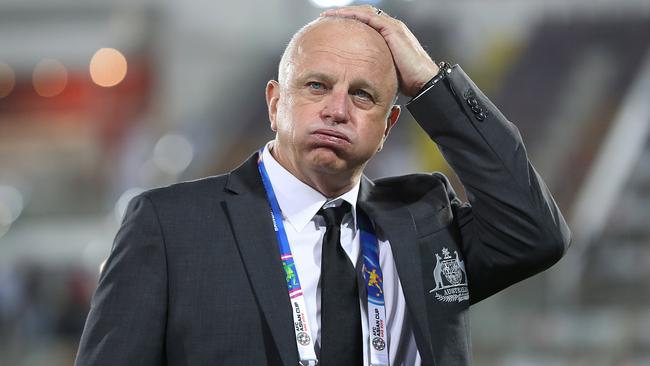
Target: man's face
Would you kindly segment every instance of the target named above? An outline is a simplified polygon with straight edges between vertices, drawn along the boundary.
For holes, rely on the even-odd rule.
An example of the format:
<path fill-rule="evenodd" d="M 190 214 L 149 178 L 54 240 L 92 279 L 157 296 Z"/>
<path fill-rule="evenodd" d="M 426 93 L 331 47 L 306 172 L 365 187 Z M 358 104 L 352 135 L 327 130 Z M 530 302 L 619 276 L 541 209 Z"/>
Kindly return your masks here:
<path fill-rule="evenodd" d="M 273 81 L 267 85 L 267 99 L 272 128 L 277 134 L 274 148 L 282 161 L 290 165 L 290 170 L 297 170 L 299 174 L 306 171 L 333 174 L 360 172 L 368 161 L 382 146 L 385 137 L 399 115 L 399 107 L 392 105 L 397 88 L 397 76 L 390 51 L 383 38 L 376 31 L 364 24 L 350 20 L 322 21 L 308 31 L 299 39 L 289 60 L 284 78 L 280 77 L 281 85 Z"/>

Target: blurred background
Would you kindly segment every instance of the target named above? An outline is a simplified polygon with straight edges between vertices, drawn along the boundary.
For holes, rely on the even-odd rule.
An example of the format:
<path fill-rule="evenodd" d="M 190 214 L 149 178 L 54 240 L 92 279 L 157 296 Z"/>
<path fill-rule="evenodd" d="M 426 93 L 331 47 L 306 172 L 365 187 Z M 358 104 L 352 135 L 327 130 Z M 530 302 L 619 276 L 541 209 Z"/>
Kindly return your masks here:
<path fill-rule="evenodd" d="M 72 365 L 101 262 L 107 257 L 128 200 L 145 189 L 229 171 L 273 136 L 269 128 L 264 99 L 265 81 L 276 77 L 279 57 L 292 33 L 328 6 L 343 5 L 350 0 L 132 1 L 0 0 L 0 365 Z M 556 267 L 473 307 L 472 318 L 475 365 L 650 365 L 650 62 L 650 3 L 646 0 L 473 0 L 380 0 L 368 2 L 405 21 L 436 59 L 457 62 L 520 129 L 531 159 L 545 179 L 573 229 L 574 241 L 568 254 Z M 386 146 L 366 170 L 371 177 L 435 169 L 454 175 L 408 113 L 404 113 Z"/>

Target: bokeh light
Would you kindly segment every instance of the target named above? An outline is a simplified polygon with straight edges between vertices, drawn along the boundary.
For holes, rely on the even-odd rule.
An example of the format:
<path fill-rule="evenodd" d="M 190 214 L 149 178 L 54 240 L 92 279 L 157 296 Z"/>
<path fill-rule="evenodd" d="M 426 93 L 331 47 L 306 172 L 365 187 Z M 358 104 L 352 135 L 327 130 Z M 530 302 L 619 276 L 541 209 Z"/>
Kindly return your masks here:
<path fill-rule="evenodd" d="M 194 149 L 192 144 L 186 137 L 176 134 L 167 134 L 160 139 L 155 145 L 153 153 L 153 160 L 158 169 L 166 173 L 174 175 L 182 172 L 188 167 L 192 160 L 194 155 Z"/>
<path fill-rule="evenodd" d="M 127 73 L 127 60 L 121 52 L 113 48 L 100 48 L 93 56 L 90 62 L 90 74 L 93 81 L 98 85 L 104 87 L 111 87 L 120 83 L 125 77 Z"/>
<path fill-rule="evenodd" d="M 24 206 L 24 202 L 22 194 L 15 187 L 4 185 L 0 185 L 0 237 L 2 237 L 8 230 L 11 225 L 20 215 Z"/>
<path fill-rule="evenodd" d="M 139 187 L 135 187 L 129 189 L 122 193 L 122 194 L 116 202 L 114 209 L 115 218 L 117 222 L 121 222 L 123 218 L 129 203 L 133 198 L 143 192 L 144 192 L 144 189 Z"/>
<path fill-rule="evenodd" d="M 6 97 L 10 94 L 13 89 L 15 85 L 15 74 L 12 68 L 8 64 L 4 63 L 0 63 L 0 98 Z"/>
<path fill-rule="evenodd" d="M 0 202 L 0 238 L 5 235 L 8 231 L 11 225 L 11 212 L 8 206 L 6 205 L 2 202 Z"/>
<path fill-rule="evenodd" d="M 33 87 L 38 94 L 43 97 L 54 97 L 61 93 L 67 85 L 68 75 L 66 68 L 60 61 L 53 59 L 44 59 L 35 66 L 33 73 Z"/>

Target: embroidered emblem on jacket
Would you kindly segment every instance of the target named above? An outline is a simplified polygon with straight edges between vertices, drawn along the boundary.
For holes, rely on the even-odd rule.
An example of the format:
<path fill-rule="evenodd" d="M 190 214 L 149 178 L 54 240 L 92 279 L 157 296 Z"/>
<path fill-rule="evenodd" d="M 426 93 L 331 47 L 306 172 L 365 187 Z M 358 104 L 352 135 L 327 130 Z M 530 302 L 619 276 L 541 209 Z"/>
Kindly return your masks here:
<path fill-rule="evenodd" d="M 433 272 L 433 276 L 435 283 L 435 287 L 428 292 L 435 294 L 434 297 L 441 302 L 459 302 L 469 300 L 469 291 L 467 285 L 467 276 L 464 263 L 459 257 L 458 251 L 454 251 L 454 257 L 451 256 L 449 249 L 445 247 L 442 250 L 442 258 L 439 253 L 434 253 L 436 260 L 436 264 Z"/>

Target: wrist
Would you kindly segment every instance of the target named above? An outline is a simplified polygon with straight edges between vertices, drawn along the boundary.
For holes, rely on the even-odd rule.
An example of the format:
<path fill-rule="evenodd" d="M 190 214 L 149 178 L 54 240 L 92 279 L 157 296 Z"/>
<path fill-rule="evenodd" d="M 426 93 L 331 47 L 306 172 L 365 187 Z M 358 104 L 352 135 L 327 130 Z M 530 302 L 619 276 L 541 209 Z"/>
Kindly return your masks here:
<path fill-rule="evenodd" d="M 413 97 L 419 94 L 420 92 L 428 82 L 440 72 L 439 66 L 435 62 L 431 62 L 433 63 L 423 71 L 417 82 L 413 83 L 413 87 L 411 89 L 411 93 L 407 96 Z"/>
<path fill-rule="evenodd" d="M 414 99 L 447 77 L 447 76 L 451 71 L 452 66 L 448 62 L 442 61 L 437 64 L 436 67 L 437 72 L 430 78 L 420 86 L 418 90 L 412 97 Z"/>

